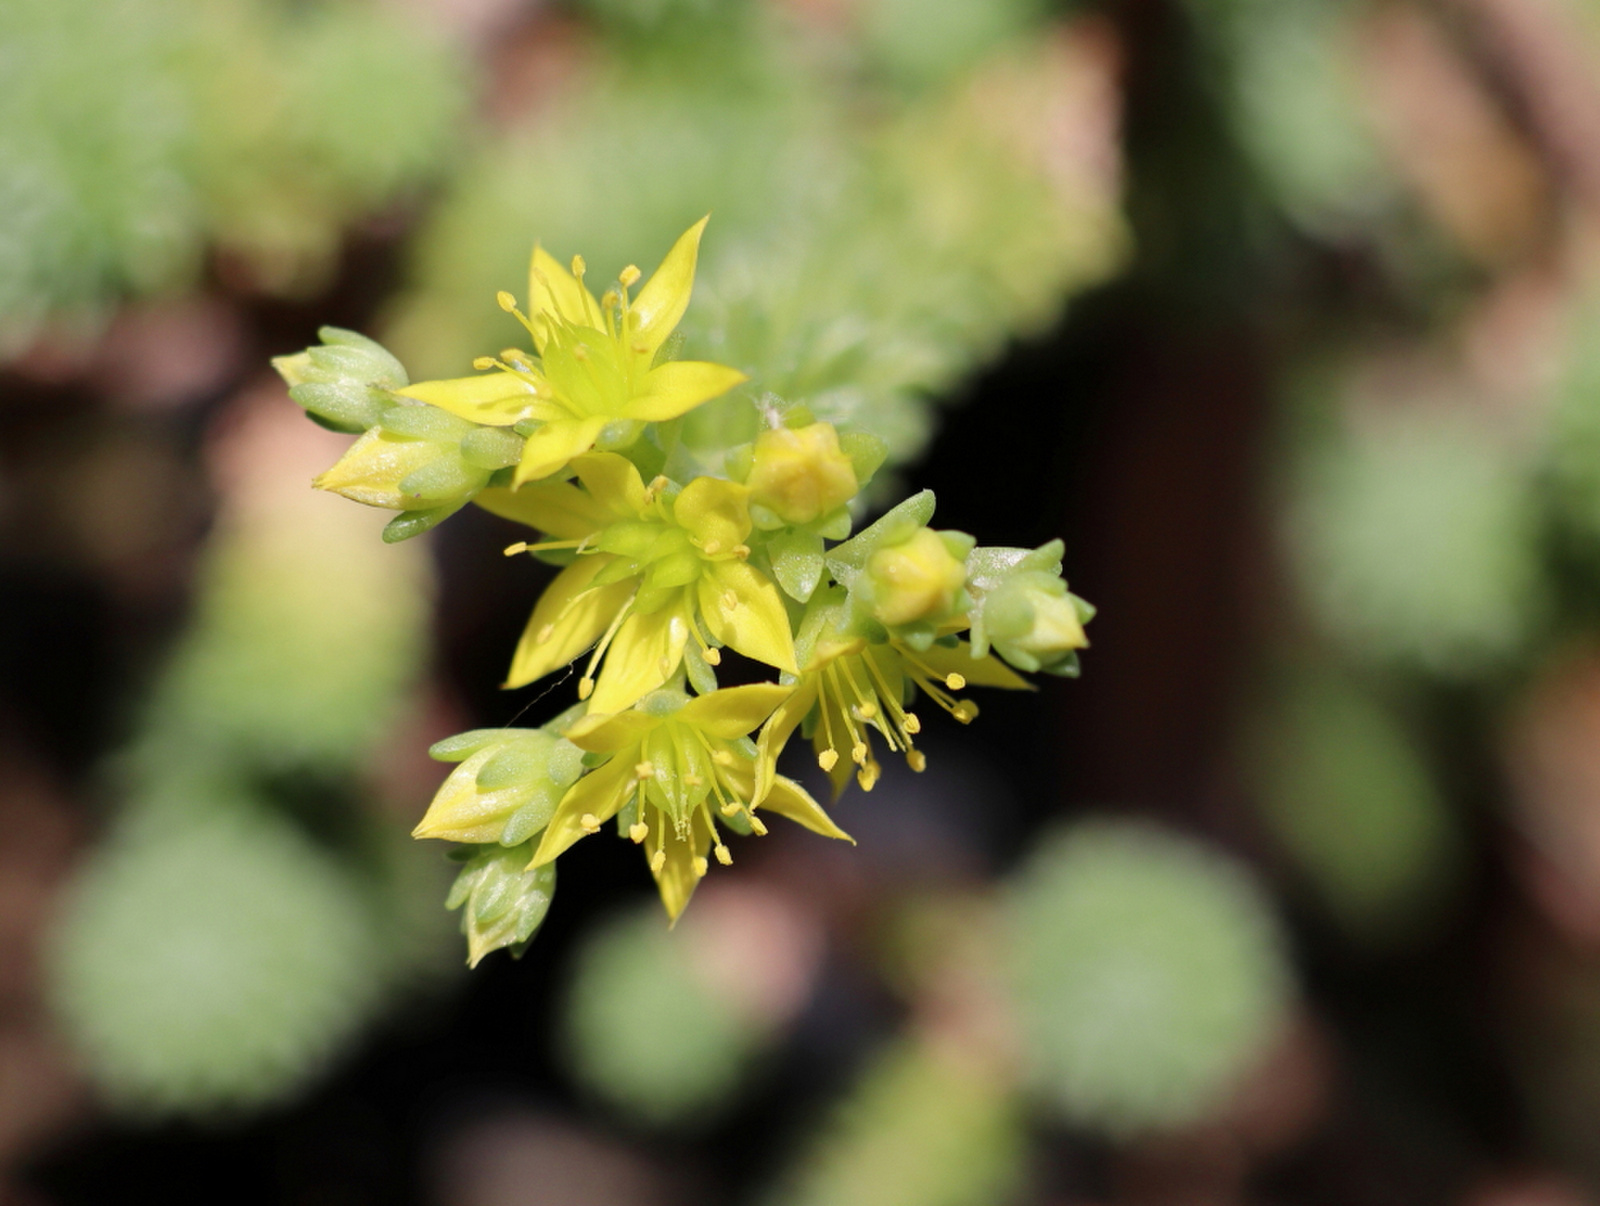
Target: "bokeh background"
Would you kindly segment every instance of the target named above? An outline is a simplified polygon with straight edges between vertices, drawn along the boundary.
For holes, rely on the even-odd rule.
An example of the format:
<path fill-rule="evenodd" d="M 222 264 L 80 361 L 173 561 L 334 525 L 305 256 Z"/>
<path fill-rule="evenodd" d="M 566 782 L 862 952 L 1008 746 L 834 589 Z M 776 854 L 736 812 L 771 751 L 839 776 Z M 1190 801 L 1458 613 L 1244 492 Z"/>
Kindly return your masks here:
<path fill-rule="evenodd" d="M 126 1201 L 483 1206 L 1225 1206 L 1249 1203 L 1580 1206 L 1600 1195 L 1600 3 L 1575 0 L 0 0 L 0 1203 L 28 1206 Z M 266 365 L 331 322 L 382 338 L 417 376 L 454 375 L 508 338 L 493 292 L 516 287 L 533 240 L 609 272 L 654 257 L 704 211 L 714 214 L 687 328 L 691 347 L 889 441 L 888 486 L 935 488 L 941 524 L 1014 546 L 1065 537 L 1068 580 L 1099 607 L 1082 679 L 989 699 L 974 726 L 930 725 L 928 775 L 895 774 L 838 805 L 852 850 L 789 831 L 743 849 L 669 932 L 635 850 L 585 842 L 564 858 L 557 900 L 528 955 L 463 969 L 442 851 L 406 836 L 445 771 L 424 750 L 449 732 L 553 715 L 560 702 L 495 686 L 545 570 L 498 554 L 515 533 L 471 507 L 419 541 L 380 545 L 383 516 L 307 488 L 344 442 L 304 420 Z"/>

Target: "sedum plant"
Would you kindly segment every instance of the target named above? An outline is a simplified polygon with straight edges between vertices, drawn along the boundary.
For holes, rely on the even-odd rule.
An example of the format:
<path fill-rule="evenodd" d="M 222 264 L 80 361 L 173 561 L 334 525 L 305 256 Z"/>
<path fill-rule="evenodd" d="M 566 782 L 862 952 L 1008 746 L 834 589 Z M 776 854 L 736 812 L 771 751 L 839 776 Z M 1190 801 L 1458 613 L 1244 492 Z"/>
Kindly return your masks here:
<path fill-rule="evenodd" d="M 414 834 L 461 843 L 465 869 L 449 901 L 462 906 L 471 962 L 500 947 L 524 948 L 548 908 L 559 855 L 607 826 L 641 847 L 670 918 L 677 919 L 712 862 L 732 863 L 730 835 L 763 836 L 773 815 L 830 838 L 849 840 L 805 787 L 776 771 L 780 752 L 799 731 L 838 796 L 853 777 L 868 792 L 879 779 L 884 749 L 922 771 L 920 698 L 967 724 L 978 715 L 967 687 L 1028 688 L 1018 669 L 1075 676 L 1090 609 L 1060 581 L 1060 542 L 1029 550 L 979 547 L 970 535 L 933 528 L 934 494 L 924 490 L 856 532 L 860 495 L 887 453 L 873 433 L 830 424 L 768 392 L 753 403 L 755 438 L 722 448 L 683 438 L 686 416 L 748 381 L 743 371 L 681 356 L 677 329 L 690 304 L 705 218 L 681 235 L 648 281 L 631 264 L 596 298 L 580 256 L 565 266 L 540 247 L 532 255 L 525 311 L 508 292 L 498 302 L 521 326 L 526 342 L 478 359 L 472 376 L 412 383 L 396 358 L 362 335 L 325 328 L 322 346 L 274 361 L 295 400 L 319 423 L 360 436 L 317 486 L 396 513 L 383 533 L 392 542 L 422 533 L 470 502 L 532 530 L 505 551 L 558 565 L 512 656 L 506 687 L 530 685 L 583 658 L 575 705 L 537 730 L 482 730 L 439 742 L 432 754 L 456 764 Z M 721 685 L 728 653 L 765 669 L 767 681 Z"/>

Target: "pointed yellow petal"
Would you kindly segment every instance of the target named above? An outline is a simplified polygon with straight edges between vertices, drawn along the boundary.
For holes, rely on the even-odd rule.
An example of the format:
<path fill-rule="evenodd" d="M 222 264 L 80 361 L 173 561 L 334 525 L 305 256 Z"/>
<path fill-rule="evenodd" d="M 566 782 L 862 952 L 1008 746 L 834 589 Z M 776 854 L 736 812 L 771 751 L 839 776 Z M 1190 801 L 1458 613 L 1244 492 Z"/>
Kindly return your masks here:
<path fill-rule="evenodd" d="M 563 539 L 583 539 L 596 533 L 613 521 L 613 517 L 590 495 L 567 482 L 536 482 L 516 490 L 493 488 L 482 490 L 473 498 L 477 505 L 495 515 L 525 524 L 551 536 Z"/>
<path fill-rule="evenodd" d="M 619 628 L 605 656 L 605 662 L 589 701 L 590 708 L 599 713 L 617 713 L 629 708 L 647 693 L 664 685 L 678 668 L 689 636 L 684 606 L 668 606 L 647 615 L 630 615 Z"/>
<path fill-rule="evenodd" d="M 709 218 L 708 214 L 692 226 L 678 239 L 632 303 L 631 310 L 638 323 L 632 335 L 643 356 L 652 358 L 679 323 L 689 303 L 695 276 L 699 244 Z"/>
<path fill-rule="evenodd" d="M 686 907 L 700 879 L 694 868 L 696 859 L 704 859 L 710 848 L 711 838 L 703 820 L 698 814 L 694 817 L 689 836 L 680 840 L 670 824 L 664 824 L 658 812 L 657 818 L 645 845 L 645 850 L 664 905 L 672 921 L 676 921 Z M 665 856 L 660 869 L 655 868 L 655 853 L 662 850 Z"/>
<path fill-rule="evenodd" d="M 784 776 L 777 776 L 771 790 L 762 804 L 763 809 L 785 817 L 820 835 L 854 843 L 854 839 L 837 826 L 808 792 L 798 783 Z"/>
<path fill-rule="evenodd" d="M 590 589 L 593 578 L 615 559 L 606 555 L 586 555 L 559 573 L 538 601 L 516 649 L 505 686 L 509 688 L 521 687 L 565 665 L 593 645 L 610 625 L 635 588 L 631 579 Z"/>
<path fill-rule="evenodd" d="M 477 752 L 455 767 L 437 791 L 424 816 L 412 832 L 412 837 L 474 842 L 495 842 L 504 826 L 505 817 L 499 816 L 492 833 L 482 836 L 456 836 L 464 831 L 474 831 L 482 827 L 483 811 L 481 798 L 476 788 L 476 777 L 480 769 L 498 752 L 498 748 L 492 746 Z"/>
<path fill-rule="evenodd" d="M 604 321 L 598 304 L 592 294 L 569 270 L 541 247 L 536 245 L 530 261 L 529 280 L 530 317 L 537 333 L 535 337 L 541 353 L 544 349 L 545 314 L 553 314 L 573 324 L 604 330 Z"/>
<path fill-rule="evenodd" d="M 578 720 L 563 733 L 564 737 L 584 750 L 600 753 L 612 753 L 641 742 L 648 733 L 662 723 L 662 718 L 633 710 L 613 714 L 591 713 Z"/>
<path fill-rule="evenodd" d="M 508 426 L 530 416 L 530 411 L 538 401 L 537 387 L 518 375 L 502 371 L 497 371 L 471 377 L 421 382 L 396 391 L 403 396 L 431 404 L 459 417 L 485 425 Z"/>
<path fill-rule="evenodd" d="M 794 693 L 794 687 L 770 683 L 760 683 L 721 689 L 691 700 L 676 715 L 676 719 L 695 726 L 712 736 L 725 740 L 733 740 L 754 731 L 785 700 Z"/>
<path fill-rule="evenodd" d="M 792 634 L 787 613 L 777 588 L 760 573 L 740 560 L 710 563 L 698 587 L 701 614 L 718 640 L 747 656 L 791 673 L 797 673 Z"/>
<path fill-rule="evenodd" d="M 559 419 L 548 422 L 533 433 L 526 441 L 521 461 L 513 477 L 513 487 L 549 476 L 562 468 L 572 459 L 590 449 L 607 421 L 603 416 L 581 419 Z"/>
<path fill-rule="evenodd" d="M 739 483 L 703 475 L 690 481 L 673 504 L 673 518 L 708 553 L 730 552 L 749 536 L 752 526 L 748 508 L 749 489 Z"/>
<path fill-rule="evenodd" d="M 675 418 L 749 380 L 747 375 L 728 366 L 702 361 L 669 361 L 651 370 L 645 377 L 639 390 L 626 404 L 625 417 L 646 421 L 663 421 Z"/>
<path fill-rule="evenodd" d="M 430 463 L 439 455 L 439 448 L 429 441 L 404 438 L 372 429 L 355 441 L 337 463 L 313 480 L 316 488 L 336 493 L 365 505 L 400 510 L 405 508 L 406 500 L 398 488 L 399 482 L 412 472 Z"/>
<path fill-rule="evenodd" d="M 547 827 L 529 865 L 530 869 L 550 862 L 590 832 L 582 823 L 584 816 L 592 816 L 602 823 L 615 815 L 626 802 L 634 780 L 634 759 L 618 757 L 579 779 L 566 793 Z"/>
<path fill-rule="evenodd" d="M 573 468 L 591 496 L 614 516 L 636 518 L 647 506 L 645 487 L 637 467 L 627 459 L 615 453 L 587 453 L 573 461 Z"/>
<path fill-rule="evenodd" d="M 1019 675 L 992 654 L 974 660 L 969 644 L 963 643 L 952 649 L 934 645 L 925 652 L 914 654 L 915 661 L 931 669 L 942 679 L 953 673 L 963 677 L 968 685 L 985 686 L 1035 691 L 1035 685 Z"/>
<path fill-rule="evenodd" d="M 763 727 L 758 740 L 758 751 L 751 806 L 759 805 L 770 791 L 776 776 L 775 767 L 776 760 L 792 734 L 815 704 L 818 693 L 816 676 L 805 676 L 799 685 L 773 712 Z"/>

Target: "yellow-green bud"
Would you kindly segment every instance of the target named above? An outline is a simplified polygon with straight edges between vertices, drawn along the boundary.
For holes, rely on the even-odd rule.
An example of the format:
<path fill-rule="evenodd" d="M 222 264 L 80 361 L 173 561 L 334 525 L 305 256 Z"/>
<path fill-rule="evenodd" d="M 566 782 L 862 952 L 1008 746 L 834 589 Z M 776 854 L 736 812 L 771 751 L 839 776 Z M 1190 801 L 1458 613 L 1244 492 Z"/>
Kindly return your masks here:
<path fill-rule="evenodd" d="M 1088 645 L 1078 605 L 1058 577 L 1037 572 L 1023 573 L 998 588 L 985 600 L 984 615 L 988 636 L 995 650 L 1014 667 L 1031 672 L 1050 669 L 1066 661 L 1077 650 Z"/>
<path fill-rule="evenodd" d="M 792 525 L 809 524 L 843 506 L 858 493 L 859 484 L 852 460 L 841 450 L 837 434 L 831 423 L 817 423 L 797 429 L 780 428 L 763 431 L 754 442 L 752 466 L 746 483 L 751 490 L 750 501 Z"/>
<path fill-rule="evenodd" d="M 870 612 L 875 619 L 889 628 L 920 622 L 936 622 L 952 612 L 966 579 L 965 565 L 951 551 L 940 533 L 924 527 L 918 529 L 901 543 L 877 549 L 867 560 L 866 572 L 871 588 Z"/>
<path fill-rule="evenodd" d="M 429 753 L 437 759 L 460 762 L 438 792 L 412 836 L 475 843 L 521 844 L 545 827 L 567 789 L 582 774 L 581 751 L 567 741 L 540 730 L 502 729 L 470 731 L 434 745 Z"/>

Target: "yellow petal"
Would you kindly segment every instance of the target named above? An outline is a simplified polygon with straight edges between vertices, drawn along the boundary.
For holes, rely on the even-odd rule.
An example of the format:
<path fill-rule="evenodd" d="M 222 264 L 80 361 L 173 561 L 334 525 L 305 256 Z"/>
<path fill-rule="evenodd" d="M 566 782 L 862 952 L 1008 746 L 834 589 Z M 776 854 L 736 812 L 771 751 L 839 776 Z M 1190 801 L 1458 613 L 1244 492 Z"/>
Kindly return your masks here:
<path fill-rule="evenodd" d="M 491 833 L 485 836 L 460 837 L 458 833 L 483 827 L 481 799 L 476 787 L 476 777 L 482 766 L 499 752 L 498 746 L 490 746 L 475 753 L 455 767 L 437 791 L 424 816 L 412 832 L 413 837 L 475 842 L 495 842 L 504 826 L 505 817 L 497 815 L 498 819 Z"/>
<path fill-rule="evenodd" d="M 787 613 L 777 588 L 760 573 L 740 560 L 710 563 L 698 587 L 701 613 L 717 639 L 744 655 L 791 673 L 797 673 L 792 634 Z"/>
<path fill-rule="evenodd" d="M 954 673 L 962 676 L 968 685 L 997 687 L 1010 689 L 1035 690 L 1035 685 L 1023 678 L 992 654 L 976 659 L 972 657 L 969 644 L 963 643 L 951 649 L 934 644 L 927 651 L 910 655 L 918 662 L 932 670 L 941 680 Z"/>
<path fill-rule="evenodd" d="M 696 859 L 705 859 L 711 845 L 711 837 L 703 819 L 697 813 L 692 820 L 690 834 L 686 839 L 680 839 L 658 811 L 644 847 L 664 905 L 672 921 L 676 921 L 686 907 L 700 879 L 694 868 Z M 655 853 L 664 850 L 665 857 L 659 870 L 655 869 Z"/>
<path fill-rule="evenodd" d="M 565 665 L 594 644 L 627 602 L 635 586 L 631 579 L 590 589 L 593 578 L 615 559 L 606 555 L 586 555 L 559 573 L 538 601 L 516 649 L 505 686 L 509 688 L 521 687 Z"/>
<path fill-rule="evenodd" d="M 501 371 L 463 378 L 420 382 L 397 391 L 400 395 L 431 404 L 459 417 L 485 425 L 508 426 L 528 417 L 538 399 L 537 387 L 518 375 Z"/>
<path fill-rule="evenodd" d="M 761 808 L 785 817 L 812 831 L 832 838 L 854 842 L 847 833 L 838 828 L 821 807 L 800 784 L 784 776 L 776 776 L 771 788 Z M 752 772 L 742 766 L 737 766 L 728 770 L 727 775 L 736 789 L 746 793 L 750 790 L 741 780 Z"/>
<path fill-rule="evenodd" d="M 725 740 L 733 740 L 752 732 L 785 700 L 794 693 L 795 687 L 771 683 L 760 683 L 717 690 L 706 695 L 693 699 L 675 714 L 676 719 L 699 728 L 711 736 Z"/>
<path fill-rule="evenodd" d="M 549 476 L 562 468 L 573 458 L 589 450 L 607 421 L 603 416 L 580 419 L 557 419 L 544 424 L 527 439 L 521 461 L 513 477 L 513 487 Z"/>
<path fill-rule="evenodd" d="M 703 403 L 719 396 L 749 379 L 747 375 L 729 366 L 700 361 L 669 361 L 651 370 L 645 377 L 639 389 L 626 403 L 625 417 L 646 421 L 663 421 L 678 417 Z"/>
<path fill-rule="evenodd" d="M 771 715 L 763 727 L 758 740 L 758 752 L 751 805 L 757 806 L 771 790 L 775 777 L 775 762 L 792 734 L 815 704 L 818 693 L 817 677 L 808 675 L 801 682 Z"/>
<path fill-rule="evenodd" d="M 651 359 L 679 323 L 689 303 L 696 270 L 698 250 L 704 229 L 709 219 L 708 214 L 681 235 L 631 304 L 631 311 L 637 322 L 632 341 L 639 347 L 641 355 Z"/>
<path fill-rule="evenodd" d="M 588 752 L 612 753 L 632 745 L 639 745 L 648 733 L 662 723 L 662 718 L 633 710 L 613 714 L 591 713 L 579 719 L 561 735 Z"/>
<path fill-rule="evenodd" d="M 631 706 L 647 693 L 664 685 L 678 668 L 689 637 L 688 620 L 683 606 L 668 606 L 647 615 L 632 614 L 623 622 L 606 653 L 605 662 L 589 701 L 590 708 L 599 713 L 618 713 Z"/>
<path fill-rule="evenodd" d="M 540 246 L 536 246 L 531 257 L 529 275 L 530 316 L 536 331 L 535 337 L 541 353 L 544 349 L 546 324 L 545 313 L 554 314 L 573 324 L 604 330 L 604 321 L 599 306 L 592 294 L 569 270 Z"/>
<path fill-rule="evenodd" d="M 748 509 L 749 490 L 740 483 L 702 475 L 689 482 L 673 504 L 673 517 L 707 553 L 727 553 L 742 543 L 750 533 L 752 525 Z"/>
<path fill-rule="evenodd" d="M 439 456 L 439 447 L 429 441 L 404 438 L 372 429 L 356 440 L 336 464 L 314 479 L 315 486 L 367 505 L 398 510 L 405 508 L 406 500 L 398 488 L 399 482 L 412 472 L 423 467 Z"/>
<path fill-rule="evenodd" d="M 637 467 L 627 459 L 615 453 L 601 452 L 586 454 L 573 461 L 573 468 L 591 496 L 614 516 L 636 518 L 647 506 L 645 487 Z"/>
<path fill-rule="evenodd" d="M 582 823 L 584 816 L 592 816 L 602 823 L 615 815 L 627 801 L 634 779 L 635 762 L 632 758 L 618 757 L 579 779 L 563 797 L 545 831 L 529 865 L 530 869 L 552 861 L 590 832 Z"/>
<path fill-rule="evenodd" d="M 549 535 L 564 539 L 583 539 L 594 534 L 612 522 L 613 518 L 592 496 L 567 482 L 535 482 L 516 490 L 497 488 L 482 489 L 474 498 L 476 504 L 495 515 L 525 524 Z"/>

